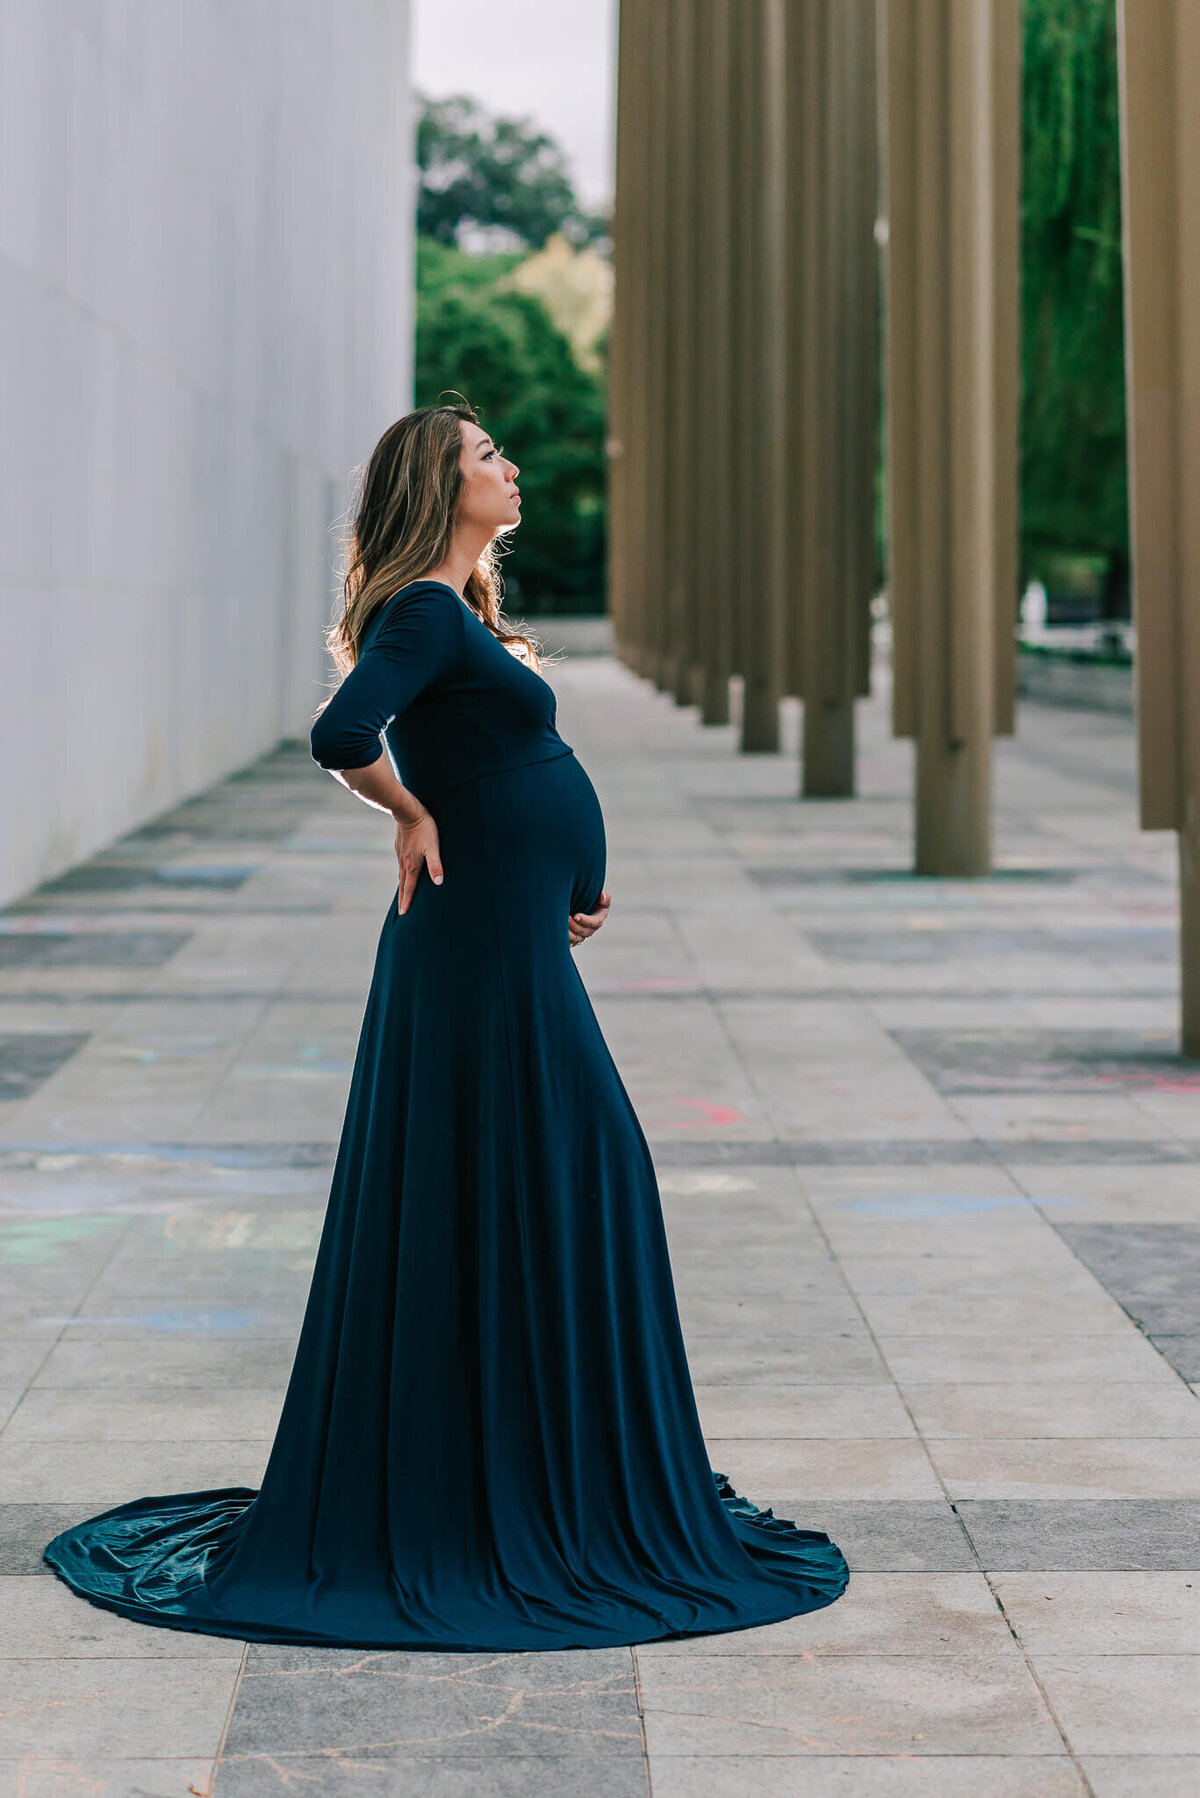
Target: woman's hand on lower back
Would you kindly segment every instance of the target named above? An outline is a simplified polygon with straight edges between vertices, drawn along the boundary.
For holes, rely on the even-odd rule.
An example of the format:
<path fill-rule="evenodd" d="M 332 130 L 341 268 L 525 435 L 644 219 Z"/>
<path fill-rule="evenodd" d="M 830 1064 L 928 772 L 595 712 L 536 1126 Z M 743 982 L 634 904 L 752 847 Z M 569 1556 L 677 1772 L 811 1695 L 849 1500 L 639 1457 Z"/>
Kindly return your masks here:
<path fill-rule="evenodd" d="M 427 868 L 430 877 L 435 885 L 442 884 L 443 876 L 436 823 L 430 814 L 422 809 L 415 817 L 398 816 L 395 842 L 399 880 L 398 913 L 403 916 L 410 906 L 423 868 Z"/>
<path fill-rule="evenodd" d="M 570 945 L 572 949 L 587 941 L 602 925 L 607 917 L 611 902 L 611 895 L 606 890 L 600 894 L 597 911 L 591 914 L 575 913 L 569 917 L 569 933 Z"/>

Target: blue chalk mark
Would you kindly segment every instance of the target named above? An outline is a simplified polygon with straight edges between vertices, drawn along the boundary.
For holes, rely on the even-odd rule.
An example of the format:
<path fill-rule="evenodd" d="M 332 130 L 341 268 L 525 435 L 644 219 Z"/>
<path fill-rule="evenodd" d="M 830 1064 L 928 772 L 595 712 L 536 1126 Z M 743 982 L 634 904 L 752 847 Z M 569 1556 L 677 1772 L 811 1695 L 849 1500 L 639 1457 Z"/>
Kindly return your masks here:
<path fill-rule="evenodd" d="M 1029 1201 L 1018 1195 L 997 1195 L 923 1194 L 919 1195 L 873 1195 L 853 1201 L 846 1209 L 864 1215 L 882 1218 L 935 1219 L 983 1213 L 999 1210 L 1027 1208 Z"/>

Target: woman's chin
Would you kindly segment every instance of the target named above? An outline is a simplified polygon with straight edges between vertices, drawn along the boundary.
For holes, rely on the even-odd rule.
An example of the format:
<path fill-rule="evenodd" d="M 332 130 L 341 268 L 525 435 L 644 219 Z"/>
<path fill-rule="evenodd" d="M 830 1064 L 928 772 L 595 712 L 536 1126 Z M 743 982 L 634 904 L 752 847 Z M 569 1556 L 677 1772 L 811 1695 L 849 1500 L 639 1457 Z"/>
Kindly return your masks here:
<path fill-rule="evenodd" d="M 506 521 L 496 526 L 494 533 L 494 537 L 502 537 L 516 530 L 521 522 L 520 516 Z"/>

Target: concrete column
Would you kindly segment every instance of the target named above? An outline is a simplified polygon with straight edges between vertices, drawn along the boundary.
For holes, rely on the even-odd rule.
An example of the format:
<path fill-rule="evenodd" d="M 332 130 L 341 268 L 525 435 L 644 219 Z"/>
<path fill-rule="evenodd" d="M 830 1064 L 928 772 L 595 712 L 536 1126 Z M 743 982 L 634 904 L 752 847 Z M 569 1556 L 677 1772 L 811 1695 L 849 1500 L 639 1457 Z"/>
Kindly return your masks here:
<path fill-rule="evenodd" d="M 1175 829 L 1179 846 L 1182 983 L 1182 1046 L 1185 1056 L 1200 1057 L 1200 678 L 1200 95 L 1195 79 L 1200 63 L 1200 9 L 1190 0 L 1121 0 L 1118 9 L 1121 79 L 1127 381 L 1140 762 L 1141 818 L 1144 829 Z"/>
<path fill-rule="evenodd" d="M 731 245 L 734 193 L 729 152 L 732 96 L 730 57 L 733 0 L 694 0 L 696 26 L 695 185 L 696 278 L 695 443 L 691 469 L 698 501 L 695 524 L 696 697 L 704 724 L 728 723 L 733 585 L 736 569 L 729 496 L 732 405 Z"/>
<path fill-rule="evenodd" d="M 877 371 L 877 254 L 874 236 L 877 200 L 874 0 L 787 0 L 785 44 L 786 90 L 785 358 L 787 519 L 795 522 L 784 635 L 788 688 L 804 700 L 803 791 L 806 796 L 848 795 L 854 791 L 854 699 L 869 687 L 869 602 L 872 589 Z"/>
<path fill-rule="evenodd" d="M 991 739 L 1011 690 L 1015 594 L 1005 585 L 1013 568 L 1016 515 L 1015 411 L 1005 392 L 1017 386 L 1016 346 L 1020 0 L 879 0 L 888 241 L 886 250 L 890 581 L 894 627 L 895 730 L 916 739 L 916 872 L 974 876 L 991 870 Z"/>
<path fill-rule="evenodd" d="M 741 747 L 744 752 L 776 751 L 779 746 L 779 700 L 782 688 L 782 608 L 779 587 L 782 508 L 781 279 L 782 86 L 780 0 L 739 0 L 734 9 L 735 124 L 734 349 L 737 385 L 733 441 L 735 447 L 737 563 L 731 597 L 735 610 L 737 668 L 743 679 Z"/>

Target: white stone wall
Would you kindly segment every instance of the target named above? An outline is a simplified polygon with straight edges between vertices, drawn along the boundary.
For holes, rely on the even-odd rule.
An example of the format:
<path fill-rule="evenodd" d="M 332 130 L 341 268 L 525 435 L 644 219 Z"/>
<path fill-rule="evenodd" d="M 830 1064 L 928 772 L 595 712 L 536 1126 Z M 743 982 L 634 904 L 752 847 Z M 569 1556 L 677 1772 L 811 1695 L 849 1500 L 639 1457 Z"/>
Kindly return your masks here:
<path fill-rule="evenodd" d="M 412 170 L 407 0 L 4 0 L 0 8 L 0 602 L 5 650 L 0 708 L 0 903 L 306 727 L 327 681 L 323 644 L 347 474 L 410 401 Z"/>

